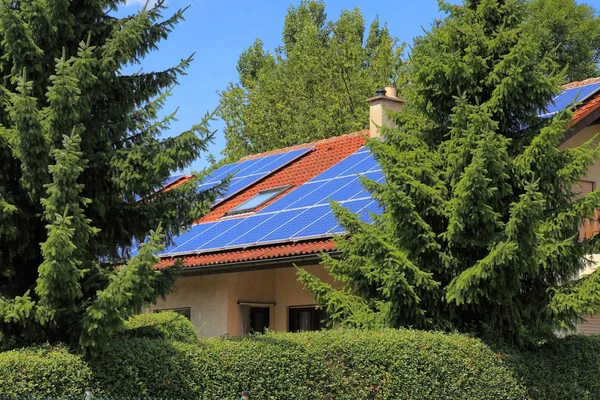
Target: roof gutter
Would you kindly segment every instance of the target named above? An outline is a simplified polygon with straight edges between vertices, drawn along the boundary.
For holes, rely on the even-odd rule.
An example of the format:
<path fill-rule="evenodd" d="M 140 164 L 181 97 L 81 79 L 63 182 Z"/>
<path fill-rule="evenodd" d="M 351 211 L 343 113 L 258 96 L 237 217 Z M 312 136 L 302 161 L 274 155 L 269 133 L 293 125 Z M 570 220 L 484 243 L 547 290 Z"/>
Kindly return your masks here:
<path fill-rule="evenodd" d="M 320 253 L 312 254 L 288 256 L 269 259 L 261 259 L 244 261 L 220 264 L 186 267 L 182 271 L 183 276 L 203 275 L 224 273 L 237 272 L 251 269 L 255 270 L 288 267 L 292 265 L 304 266 L 313 264 L 320 261 Z M 332 257 L 339 257 L 340 251 L 325 252 Z"/>

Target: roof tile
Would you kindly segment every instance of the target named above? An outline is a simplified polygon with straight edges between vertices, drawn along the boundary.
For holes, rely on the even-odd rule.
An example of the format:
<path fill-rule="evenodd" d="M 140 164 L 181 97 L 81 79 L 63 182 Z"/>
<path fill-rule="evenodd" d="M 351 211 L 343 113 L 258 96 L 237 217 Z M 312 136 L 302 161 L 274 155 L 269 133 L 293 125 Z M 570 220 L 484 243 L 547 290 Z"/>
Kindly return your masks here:
<path fill-rule="evenodd" d="M 167 258 L 161 260 L 157 265 L 158 269 L 172 266 L 179 258 L 182 261 L 184 268 L 226 264 L 277 258 L 292 256 L 316 254 L 323 252 L 330 252 L 335 250 L 335 245 L 332 239 L 319 239 L 301 242 L 277 244 L 245 249 L 238 249 L 195 255 L 186 256 L 178 258 Z"/>

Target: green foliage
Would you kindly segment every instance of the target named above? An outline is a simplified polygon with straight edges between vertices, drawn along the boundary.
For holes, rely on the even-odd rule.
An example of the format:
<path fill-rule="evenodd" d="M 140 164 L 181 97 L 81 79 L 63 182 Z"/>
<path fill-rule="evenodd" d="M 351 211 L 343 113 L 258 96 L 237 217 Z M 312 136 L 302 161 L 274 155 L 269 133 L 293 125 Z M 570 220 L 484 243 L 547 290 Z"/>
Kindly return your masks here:
<path fill-rule="evenodd" d="M 286 17 L 283 35 L 283 45 L 273 54 L 265 50 L 260 39 L 242 53 L 238 62 L 239 82 L 232 83 L 221 94 L 220 114 L 226 123 L 225 134 L 227 143 L 224 154 L 232 160 L 241 156 L 325 138 L 368 128 L 368 107 L 364 99 L 375 94 L 375 89 L 392 83 L 401 84 L 401 57 L 403 49 L 389 33 L 386 26 L 375 19 L 366 33 L 365 22 L 359 10 L 344 10 L 336 22 L 327 22 L 324 2 L 314 0 L 303 0 L 298 7 L 291 6 Z"/>
<path fill-rule="evenodd" d="M 94 385 L 104 395 L 147 396 L 208 399 L 231 398 L 242 390 L 249 390 L 253 398 L 296 399 L 378 399 L 401 398 L 504 399 L 521 399 L 525 397 L 524 390 L 494 353 L 480 341 L 463 336 L 404 330 L 399 331 L 387 330 L 380 332 L 358 331 L 335 331 L 295 334 L 269 334 L 234 340 L 212 339 L 202 341 L 196 345 L 145 339 L 127 339 L 115 341 L 106 355 L 91 364 L 96 381 Z"/>
<path fill-rule="evenodd" d="M 403 330 L 363 331 L 344 330 L 294 334 L 270 334 L 232 340 L 216 339 L 202 340 L 194 344 L 144 338 L 121 338 L 113 341 L 104 357 L 86 362 L 63 347 L 42 346 L 0 353 L 0 395 L 51 397 L 83 396 L 82 390 L 91 385 L 97 398 L 143 397 L 197 399 L 232 398 L 242 390 L 250 390 L 254 398 L 337 399 L 381 399 L 398 398 L 421 399 L 426 398 L 477 399 L 592 400 L 600 397 L 600 384 L 597 378 L 600 371 L 600 336 L 570 336 L 517 349 L 502 345 L 489 347 L 478 340 L 459 335 Z M 134 318 L 130 323 L 142 326 L 141 319 Z"/>
<path fill-rule="evenodd" d="M 600 288 L 598 273 L 575 283 L 570 282 L 584 266 L 585 255 L 598 252 L 598 238 L 577 241 L 579 224 L 600 207 L 600 191 L 577 197 L 577 183 L 600 157 L 600 151 L 592 140 L 565 152 L 558 149 L 567 131 L 571 115 L 570 110 L 545 119 L 537 117 L 558 90 L 564 76 L 555 74 L 557 64 L 546 54 L 537 37 L 522 23 L 527 10 L 521 0 L 494 1 L 470 0 L 461 5 L 441 4 L 448 16 L 427 35 L 416 40 L 411 57 L 411 85 L 404 91 L 408 101 L 404 111 L 394 116 L 398 128 L 383 130 L 385 141 L 371 140 L 368 145 L 382 166 L 386 181 L 379 183 L 363 179 L 363 183 L 385 210 L 371 225 L 360 221 L 356 215 L 335 204 L 332 210 L 350 236 L 336 238 L 342 259 L 324 257 L 325 266 L 342 285 L 337 290 L 300 270 L 300 278 L 333 319 L 347 326 L 375 326 L 456 329 L 481 335 L 490 333 L 518 343 L 524 335 L 551 335 L 556 328 L 568 329 L 598 308 Z"/>
<path fill-rule="evenodd" d="M 189 320 L 182 315 L 172 311 L 166 311 L 157 313 L 141 314 L 130 317 L 125 323 L 125 329 L 124 334 L 129 337 L 142 337 L 154 339 L 161 339 L 169 341 L 177 341 L 187 343 L 195 343 L 199 341 L 198 333 Z"/>
<path fill-rule="evenodd" d="M 580 4 L 574 0 L 533 0 L 529 3 L 528 22 L 528 28 L 533 30 L 541 44 L 544 51 L 548 52 L 560 68 L 567 68 L 567 79 L 571 81 L 582 80 L 600 75 L 600 71 L 598 67 L 600 60 L 600 16 L 594 8 L 584 3 Z"/>
<path fill-rule="evenodd" d="M 139 64 L 172 30 L 183 17 L 183 9 L 165 18 L 163 0 L 119 20 L 112 14 L 122 2 L 98 0 L 83 2 L 56 0 L 0 1 L 0 237 L 0 348 L 36 342 L 63 341 L 95 354 L 114 333 L 123 329 L 123 321 L 159 296 L 166 294 L 175 278 L 174 270 L 153 271 L 154 254 L 167 241 L 204 213 L 215 196 L 213 191 L 197 193 L 197 179 L 168 191 L 160 191 L 161 183 L 173 173 L 188 166 L 204 151 L 211 136 L 207 125 L 213 116 L 207 114 L 199 123 L 183 133 L 162 139 L 161 135 L 175 117 L 174 113 L 161 117 L 161 110 L 174 87 L 192 60 L 188 57 L 165 71 L 125 73 L 132 65 Z M 115 271 L 114 264 L 122 265 L 132 243 L 145 241 L 150 232 L 160 226 L 162 230 L 150 234 L 150 241 L 128 265 Z"/>
<path fill-rule="evenodd" d="M 517 350 L 501 347 L 499 351 L 502 355 L 503 360 L 515 375 L 528 389 L 529 396 L 533 399 L 556 400 L 578 399 L 585 400 L 600 399 L 600 382 L 597 377 L 600 372 L 600 336 L 585 336 L 575 335 L 560 339 L 555 339 L 527 348 Z"/>
<path fill-rule="evenodd" d="M 28 348 L 0 353 L 0 395 L 41 396 L 53 397 L 64 396 L 78 396 L 82 398 L 85 388 L 89 386 L 92 380 L 91 371 L 86 362 L 79 356 L 71 354 L 64 346 L 39 346 L 41 347 Z"/>

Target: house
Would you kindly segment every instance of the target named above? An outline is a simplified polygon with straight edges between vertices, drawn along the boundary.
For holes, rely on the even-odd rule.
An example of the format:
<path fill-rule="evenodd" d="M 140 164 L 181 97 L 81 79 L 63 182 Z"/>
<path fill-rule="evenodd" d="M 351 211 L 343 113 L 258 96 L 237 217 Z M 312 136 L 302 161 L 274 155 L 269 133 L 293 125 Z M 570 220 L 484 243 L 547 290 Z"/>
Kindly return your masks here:
<path fill-rule="evenodd" d="M 173 245 L 160 254 L 159 268 L 171 265 L 178 259 L 184 264 L 183 275 L 177 282 L 173 293 L 153 306 L 152 311 L 174 310 L 187 316 L 204 337 L 239 335 L 268 328 L 275 331 L 319 330 L 322 316 L 311 296 L 297 280 L 295 265 L 301 266 L 331 284 L 332 279 L 319 263 L 321 252 L 335 254 L 336 250 L 331 235 L 343 232 L 331 212 L 327 201 L 332 199 L 340 202 L 366 220 L 370 219 L 369 212 L 379 212 L 379 207 L 358 182 L 357 173 L 382 181 L 383 176 L 377 162 L 364 146 L 366 137 L 377 137 L 379 126 L 389 126 L 385 110 L 401 111 L 403 101 L 396 97 L 395 89 L 388 87 L 369 100 L 371 129 L 319 141 L 245 157 L 237 163 L 226 165 L 213 172 L 203 183 L 203 188 L 212 187 L 229 174 L 233 176 L 229 188 L 215 203 L 210 212 L 189 230 L 176 238 Z M 560 148 L 567 148 L 578 145 L 600 132 L 600 78 L 569 84 L 555 99 L 543 116 L 550 116 L 577 100 L 581 102 L 575 113 L 570 130 Z M 600 163 L 591 168 L 581 184 L 581 191 L 593 191 L 600 180 Z M 599 232 L 600 226 L 596 221 L 586 221 L 579 236 L 584 239 Z M 580 327 L 581 332 L 600 332 L 600 316 Z M 177 185 L 188 177 L 182 176 L 173 179 L 168 185 Z"/>

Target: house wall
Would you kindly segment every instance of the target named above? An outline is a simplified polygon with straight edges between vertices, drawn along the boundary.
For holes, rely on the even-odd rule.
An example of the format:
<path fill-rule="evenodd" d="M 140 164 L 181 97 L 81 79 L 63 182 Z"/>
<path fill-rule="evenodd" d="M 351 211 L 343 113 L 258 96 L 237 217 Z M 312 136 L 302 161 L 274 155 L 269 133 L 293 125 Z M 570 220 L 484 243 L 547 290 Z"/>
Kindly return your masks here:
<path fill-rule="evenodd" d="M 284 332 L 288 330 L 288 311 L 290 306 L 314 305 L 315 303 L 310 294 L 297 279 L 296 268 L 283 268 L 274 270 L 276 278 L 276 294 L 277 304 L 273 308 L 271 313 L 272 319 L 272 330 Z M 334 284 L 334 278 L 320 265 L 305 267 L 308 272 L 316 276 L 325 282 L 330 284 Z"/>
<path fill-rule="evenodd" d="M 593 125 L 585 128 L 569 139 L 560 146 L 562 150 L 579 146 L 592 138 L 600 132 L 600 125 Z M 600 314 L 585 319 L 587 322 L 582 323 L 577 326 L 577 332 L 584 334 L 600 334 Z M 595 189 L 600 188 L 600 162 L 597 162 L 596 164 L 590 167 L 584 179 L 595 183 Z M 582 271 L 580 275 L 586 275 L 592 272 L 598 267 L 600 259 L 600 255 L 594 254 L 589 257 L 591 262 L 586 267 L 584 271 Z M 600 144 L 600 138 L 594 138 L 596 145 Z"/>
<path fill-rule="evenodd" d="M 594 334 L 600 334 L 600 315 L 596 315 L 585 319 L 587 322 L 582 323 L 577 326 L 577 332 L 583 334 L 587 335 Z"/>
<path fill-rule="evenodd" d="M 183 276 L 179 278 L 172 293 L 152 307 L 152 310 L 159 310 L 190 307 L 191 311 L 191 321 L 202 337 L 236 336 L 246 333 L 249 308 L 237 302 L 254 303 L 264 303 L 270 310 L 270 330 L 284 332 L 288 330 L 288 311 L 290 306 L 303 306 L 316 304 L 310 294 L 297 279 L 296 270 L 293 266 L 287 267 L 197 276 Z M 333 285 L 334 281 L 321 265 L 303 267 L 309 272 Z M 267 302 L 276 305 L 267 306 Z"/>
<path fill-rule="evenodd" d="M 165 300 L 160 300 L 150 308 L 153 310 L 159 310 L 177 308 L 185 308 L 189 307 L 191 310 L 191 322 L 199 331 L 202 337 L 217 337 L 227 333 L 228 288 L 228 277 L 224 275 L 206 275 L 202 276 L 193 276 L 183 277 L 177 280 L 173 292 L 167 296 Z"/>
<path fill-rule="evenodd" d="M 600 125 L 592 125 L 585 128 L 563 143 L 558 147 L 562 150 L 579 146 L 584 143 L 591 139 L 600 132 Z M 592 181 L 596 183 L 596 187 L 597 189 L 600 182 L 600 162 L 598 162 L 589 169 L 584 180 Z M 597 137 L 595 140 L 596 145 L 600 145 L 600 138 Z"/>

